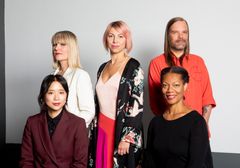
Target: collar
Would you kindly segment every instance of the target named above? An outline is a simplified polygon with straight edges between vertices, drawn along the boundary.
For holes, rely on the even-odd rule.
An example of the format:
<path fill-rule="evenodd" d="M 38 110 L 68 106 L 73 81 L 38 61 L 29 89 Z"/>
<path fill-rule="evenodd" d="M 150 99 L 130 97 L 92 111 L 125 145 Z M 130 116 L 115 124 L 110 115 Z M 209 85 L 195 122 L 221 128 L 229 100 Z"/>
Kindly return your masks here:
<path fill-rule="evenodd" d="M 56 126 L 60 120 L 63 113 L 63 109 L 56 117 L 52 118 L 49 116 L 48 112 L 46 113 L 47 117 L 47 121 L 48 123 L 51 122 L 55 124 Z"/>
<path fill-rule="evenodd" d="M 68 67 L 66 71 L 64 72 L 63 76 L 65 76 L 73 72 L 75 70 L 72 68 Z M 58 74 L 60 70 L 60 68 L 57 68 L 54 73 L 54 75 Z"/>
<path fill-rule="evenodd" d="M 177 57 L 173 54 L 171 55 L 174 62 L 177 66 L 180 66 L 180 61 L 179 61 L 181 57 L 185 57 L 183 59 L 184 62 L 184 60 L 188 60 L 189 58 L 189 54 L 187 55 L 183 55 L 180 57 L 179 58 Z"/>

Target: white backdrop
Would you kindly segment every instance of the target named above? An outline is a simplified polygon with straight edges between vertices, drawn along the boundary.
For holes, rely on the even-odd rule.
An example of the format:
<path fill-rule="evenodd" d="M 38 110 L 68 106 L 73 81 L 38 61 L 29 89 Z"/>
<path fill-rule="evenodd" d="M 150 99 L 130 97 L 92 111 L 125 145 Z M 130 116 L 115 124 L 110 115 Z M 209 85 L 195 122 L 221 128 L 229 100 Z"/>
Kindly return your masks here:
<path fill-rule="evenodd" d="M 176 16 L 184 17 L 189 23 L 190 29 L 190 38 L 191 52 L 200 55 L 205 61 L 208 68 L 212 84 L 214 96 L 218 106 L 213 110 L 210 122 L 210 127 L 212 134 L 211 141 L 212 151 L 217 152 L 240 153 L 240 124 L 240 112 L 239 108 L 240 82 L 239 68 L 240 56 L 238 52 L 240 35 L 240 14 L 239 7 L 240 5 L 238 0 L 203 0 L 199 1 L 189 0 L 123 0 L 119 1 L 107 0 L 96 1 L 92 0 L 17 0 L 7 0 L 5 3 L 5 20 L 6 86 L 6 143 L 20 143 L 24 126 L 28 116 L 38 113 L 37 97 L 42 79 L 52 71 L 51 43 L 50 42 L 51 37 L 56 31 L 65 30 L 73 31 L 78 37 L 80 45 L 81 57 L 81 61 L 84 68 L 90 74 L 93 84 L 95 84 L 96 78 L 96 72 L 100 64 L 109 59 L 102 45 L 102 35 L 108 23 L 117 20 L 122 20 L 126 22 L 132 30 L 133 40 L 133 49 L 130 55 L 139 60 L 145 72 L 145 104 L 144 123 L 146 132 L 149 121 L 153 116 L 149 109 L 147 81 L 148 66 L 151 59 L 163 52 L 163 44 L 165 27 L 169 19 Z"/>

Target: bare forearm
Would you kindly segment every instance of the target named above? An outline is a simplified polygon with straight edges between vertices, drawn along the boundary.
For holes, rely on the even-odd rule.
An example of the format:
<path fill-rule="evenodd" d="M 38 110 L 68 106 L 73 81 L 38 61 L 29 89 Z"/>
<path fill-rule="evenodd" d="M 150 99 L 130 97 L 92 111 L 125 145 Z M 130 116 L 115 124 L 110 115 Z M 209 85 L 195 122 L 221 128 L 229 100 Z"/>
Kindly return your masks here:
<path fill-rule="evenodd" d="M 203 107 L 203 116 L 206 121 L 207 125 L 208 124 L 212 109 L 212 105 L 207 105 Z"/>

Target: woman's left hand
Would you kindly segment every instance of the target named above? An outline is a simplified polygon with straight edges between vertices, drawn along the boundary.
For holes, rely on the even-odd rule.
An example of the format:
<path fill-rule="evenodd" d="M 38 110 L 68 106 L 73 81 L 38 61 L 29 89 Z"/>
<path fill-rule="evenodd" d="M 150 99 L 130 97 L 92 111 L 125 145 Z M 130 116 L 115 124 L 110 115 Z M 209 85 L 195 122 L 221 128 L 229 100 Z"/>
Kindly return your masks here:
<path fill-rule="evenodd" d="M 130 143 L 128 142 L 122 141 L 119 143 L 118 150 L 118 154 L 121 155 L 128 154 L 129 152 Z"/>

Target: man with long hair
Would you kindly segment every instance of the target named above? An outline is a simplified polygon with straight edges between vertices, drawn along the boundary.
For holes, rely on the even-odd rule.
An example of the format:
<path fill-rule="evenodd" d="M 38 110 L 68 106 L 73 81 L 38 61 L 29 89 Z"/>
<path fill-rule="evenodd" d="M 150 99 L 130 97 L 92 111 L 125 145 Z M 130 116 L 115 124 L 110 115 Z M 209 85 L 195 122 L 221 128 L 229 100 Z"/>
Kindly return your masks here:
<path fill-rule="evenodd" d="M 205 119 L 207 123 L 211 113 L 212 108 L 216 106 L 215 100 L 214 100 L 209 76 L 208 71 L 202 58 L 194 54 L 190 54 L 189 35 L 189 29 L 188 24 L 186 20 L 180 17 L 175 17 L 170 20 L 167 25 L 165 32 L 164 53 L 159 56 L 155 58 L 150 62 L 148 78 L 149 90 L 150 105 L 151 109 L 155 115 L 161 115 L 165 110 L 165 104 L 160 88 L 160 71 L 166 67 L 173 66 L 179 66 L 183 67 L 187 70 L 190 75 L 190 80 L 188 88 L 184 96 L 185 102 L 190 108 L 197 110 Z"/>

